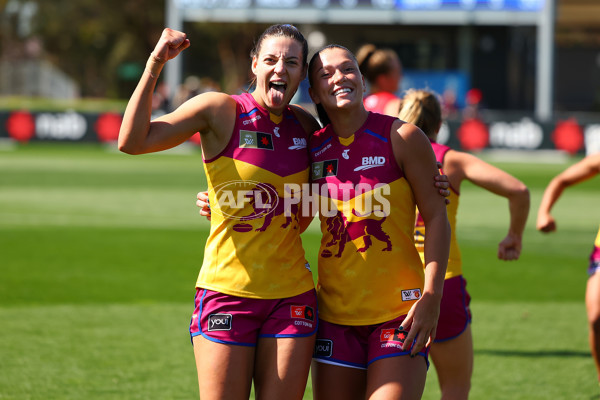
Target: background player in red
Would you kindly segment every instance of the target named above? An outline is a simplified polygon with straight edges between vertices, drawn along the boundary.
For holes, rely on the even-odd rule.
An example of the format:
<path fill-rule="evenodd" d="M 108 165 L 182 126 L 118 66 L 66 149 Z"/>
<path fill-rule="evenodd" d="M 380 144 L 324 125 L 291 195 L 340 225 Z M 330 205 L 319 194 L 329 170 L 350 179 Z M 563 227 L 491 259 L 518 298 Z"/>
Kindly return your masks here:
<path fill-rule="evenodd" d="M 467 180 L 493 193 L 507 198 L 509 202 L 510 222 L 507 235 L 498 245 L 498 258 L 504 260 L 515 260 L 519 258 L 521 250 L 523 233 L 528 215 L 530 202 L 528 189 L 522 182 L 505 172 L 487 163 L 468 153 L 456 151 L 447 146 L 436 143 L 437 135 L 442 123 L 441 106 L 434 92 L 423 90 L 409 90 L 403 98 L 399 118 L 419 126 L 432 142 L 437 161 L 442 163 L 442 172 L 448 176 L 450 184 L 450 192 L 448 208 L 448 217 L 452 229 L 451 244 L 436 338 L 431 348 L 430 353 L 437 372 L 443 399 L 468 399 L 473 363 L 473 347 L 470 323 L 471 317 L 469 306 L 470 300 L 462 270 L 462 261 L 456 235 L 456 220 L 459 202 L 460 186 L 463 181 Z M 423 225 L 418 215 L 415 230 L 415 244 L 423 257 L 423 245 L 428 232 Z"/>
<path fill-rule="evenodd" d="M 370 87 L 370 94 L 364 98 L 364 105 L 367 110 L 376 112 L 396 117 L 399 110 L 400 103 L 400 99 L 396 94 L 400 88 L 402 77 L 402 64 L 396 52 L 391 49 L 380 49 L 372 44 L 365 44 L 357 51 L 356 56 L 361 72 L 368 82 Z"/>
<path fill-rule="evenodd" d="M 268 220 L 248 202 L 242 202 L 242 206 L 221 205 L 213 199 L 213 216 L 202 267 L 196 285 L 195 309 L 190 326 L 197 366 L 201 399 L 248 399 L 253 381 L 257 399 L 301 399 L 304 393 L 314 344 L 316 297 L 311 273 L 305 260 L 297 226 L 280 228 L 286 222 L 284 214 L 274 215 Z M 308 157 L 305 146 L 308 133 L 318 129 L 318 123 L 310 114 L 289 103 L 306 74 L 308 46 L 302 34 L 292 25 L 273 25 L 261 35 L 251 56 L 256 85 L 252 92 L 234 96 L 216 92 L 205 93 L 192 98 L 170 113 L 151 121 L 152 95 L 163 65 L 189 46 L 190 42 L 184 33 L 165 29 L 127 106 L 119 136 L 119 149 L 129 154 L 140 154 L 164 150 L 181 144 L 198 131 L 201 136 L 204 167 L 212 197 L 219 185 L 229 185 L 232 190 L 241 185 L 249 192 L 265 190 L 275 197 L 284 196 L 284 183 L 304 183 L 308 181 Z M 266 184 L 260 189 L 251 187 L 252 181 Z"/>
<path fill-rule="evenodd" d="M 542 232 L 547 233 L 556 231 L 557 225 L 555 220 L 551 213 L 552 208 L 563 192 L 567 188 L 592 178 L 600 173 L 600 152 L 586 157 L 577 163 L 569 167 L 552 179 L 546 188 L 538 210 L 537 223 L 537 229 Z M 597 271 L 600 267 L 600 230 L 599 228 L 589 260 L 588 272 L 589 276 L 586 288 L 586 301 L 589 335 L 589 343 L 596 367 L 599 381 L 600 383 L 600 275 Z"/>

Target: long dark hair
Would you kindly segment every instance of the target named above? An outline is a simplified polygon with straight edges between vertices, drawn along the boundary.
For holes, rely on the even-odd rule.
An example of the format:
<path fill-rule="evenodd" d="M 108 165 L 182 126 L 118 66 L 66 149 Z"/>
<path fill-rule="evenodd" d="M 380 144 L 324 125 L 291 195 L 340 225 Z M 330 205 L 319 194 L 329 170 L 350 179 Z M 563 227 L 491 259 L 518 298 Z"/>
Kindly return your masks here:
<path fill-rule="evenodd" d="M 270 37 L 287 37 L 295 40 L 302 45 L 302 65 L 305 66 L 308 58 L 308 45 L 307 41 L 301 32 L 294 26 L 290 24 L 277 24 L 269 27 L 259 36 L 253 48 L 250 53 L 250 58 L 258 57 L 264 40 Z M 253 78 L 249 86 L 249 90 L 256 85 L 256 77 Z"/>
<path fill-rule="evenodd" d="M 314 79 L 312 75 L 314 70 L 316 61 L 318 60 L 319 56 L 323 51 L 331 49 L 341 49 L 347 52 L 354 60 L 358 65 L 355 55 L 347 48 L 341 45 L 335 44 L 330 44 L 325 46 L 319 50 L 312 56 L 308 66 L 308 78 L 310 86 L 313 87 L 314 83 Z M 327 125 L 331 122 L 325 110 L 321 104 L 315 104 L 316 111 L 319 119 L 323 127 Z"/>

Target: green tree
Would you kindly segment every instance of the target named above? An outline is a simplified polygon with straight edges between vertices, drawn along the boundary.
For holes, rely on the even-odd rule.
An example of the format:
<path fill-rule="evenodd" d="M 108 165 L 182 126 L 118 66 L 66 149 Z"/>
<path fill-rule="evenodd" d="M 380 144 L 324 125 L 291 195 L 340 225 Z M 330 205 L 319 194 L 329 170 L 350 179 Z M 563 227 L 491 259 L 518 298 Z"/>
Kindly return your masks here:
<path fill-rule="evenodd" d="M 38 0 L 38 11 L 34 19 L 34 34 L 42 40 L 45 52 L 51 61 L 80 84 L 82 95 L 86 97 L 129 97 L 140 75 L 133 77 L 123 73 L 127 68 L 142 71 L 146 60 L 163 28 L 164 22 L 164 1 L 128 0 L 62 0 L 42 1 Z"/>

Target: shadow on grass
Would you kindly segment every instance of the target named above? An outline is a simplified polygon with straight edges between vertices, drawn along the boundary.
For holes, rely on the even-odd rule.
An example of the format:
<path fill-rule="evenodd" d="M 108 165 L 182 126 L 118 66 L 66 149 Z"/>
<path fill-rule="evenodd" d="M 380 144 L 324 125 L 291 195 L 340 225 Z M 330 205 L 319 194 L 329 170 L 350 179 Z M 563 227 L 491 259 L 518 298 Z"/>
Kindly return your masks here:
<path fill-rule="evenodd" d="M 474 355 L 510 356 L 521 357 L 574 357 L 587 358 L 591 357 L 591 353 L 584 351 L 562 350 L 552 350 L 548 351 L 542 350 L 533 351 L 515 350 L 482 349 L 474 350 Z"/>

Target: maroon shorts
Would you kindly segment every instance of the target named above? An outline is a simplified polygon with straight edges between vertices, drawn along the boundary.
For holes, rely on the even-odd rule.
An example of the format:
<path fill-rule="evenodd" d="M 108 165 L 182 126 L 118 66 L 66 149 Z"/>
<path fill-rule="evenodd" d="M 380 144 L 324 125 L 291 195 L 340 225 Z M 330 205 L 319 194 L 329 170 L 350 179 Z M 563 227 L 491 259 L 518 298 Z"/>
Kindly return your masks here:
<path fill-rule="evenodd" d="M 335 324 L 320 320 L 317 334 L 317 338 L 313 358 L 318 362 L 360 369 L 365 369 L 373 362 L 383 358 L 406 355 L 410 355 L 410 348 L 407 352 L 401 349 L 408 331 L 398 329 L 405 317 L 404 315 L 393 320 L 378 324 L 363 326 L 352 326 Z M 428 353 L 429 349 L 424 347 L 417 353 L 424 357 L 428 367 Z"/>
<path fill-rule="evenodd" d="M 467 327 L 471 320 L 471 312 L 469 307 L 470 301 L 470 296 L 466 289 L 466 280 L 461 275 L 445 280 L 436 335 L 435 342 L 441 342 L 452 339 L 460 335 Z"/>
<path fill-rule="evenodd" d="M 600 247 L 598 247 L 594 246 L 594 247 L 591 254 L 590 254 L 588 271 L 588 275 L 591 276 L 595 273 L 600 269 Z"/>
<path fill-rule="evenodd" d="M 237 297 L 209 290 L 198 288 L 195 297 L 195 309 L 190 322 L 190 337 L 201 335 L 208 340 L 221 343 L 249 346 L 256 346 L 258 338 L 266 337 L 279 338 L 305 337 L 313 335 L 317 328 L 317 306 L 316 293 L 314 289 L 299 295 L 282 299 L 258 299 Z"/>

